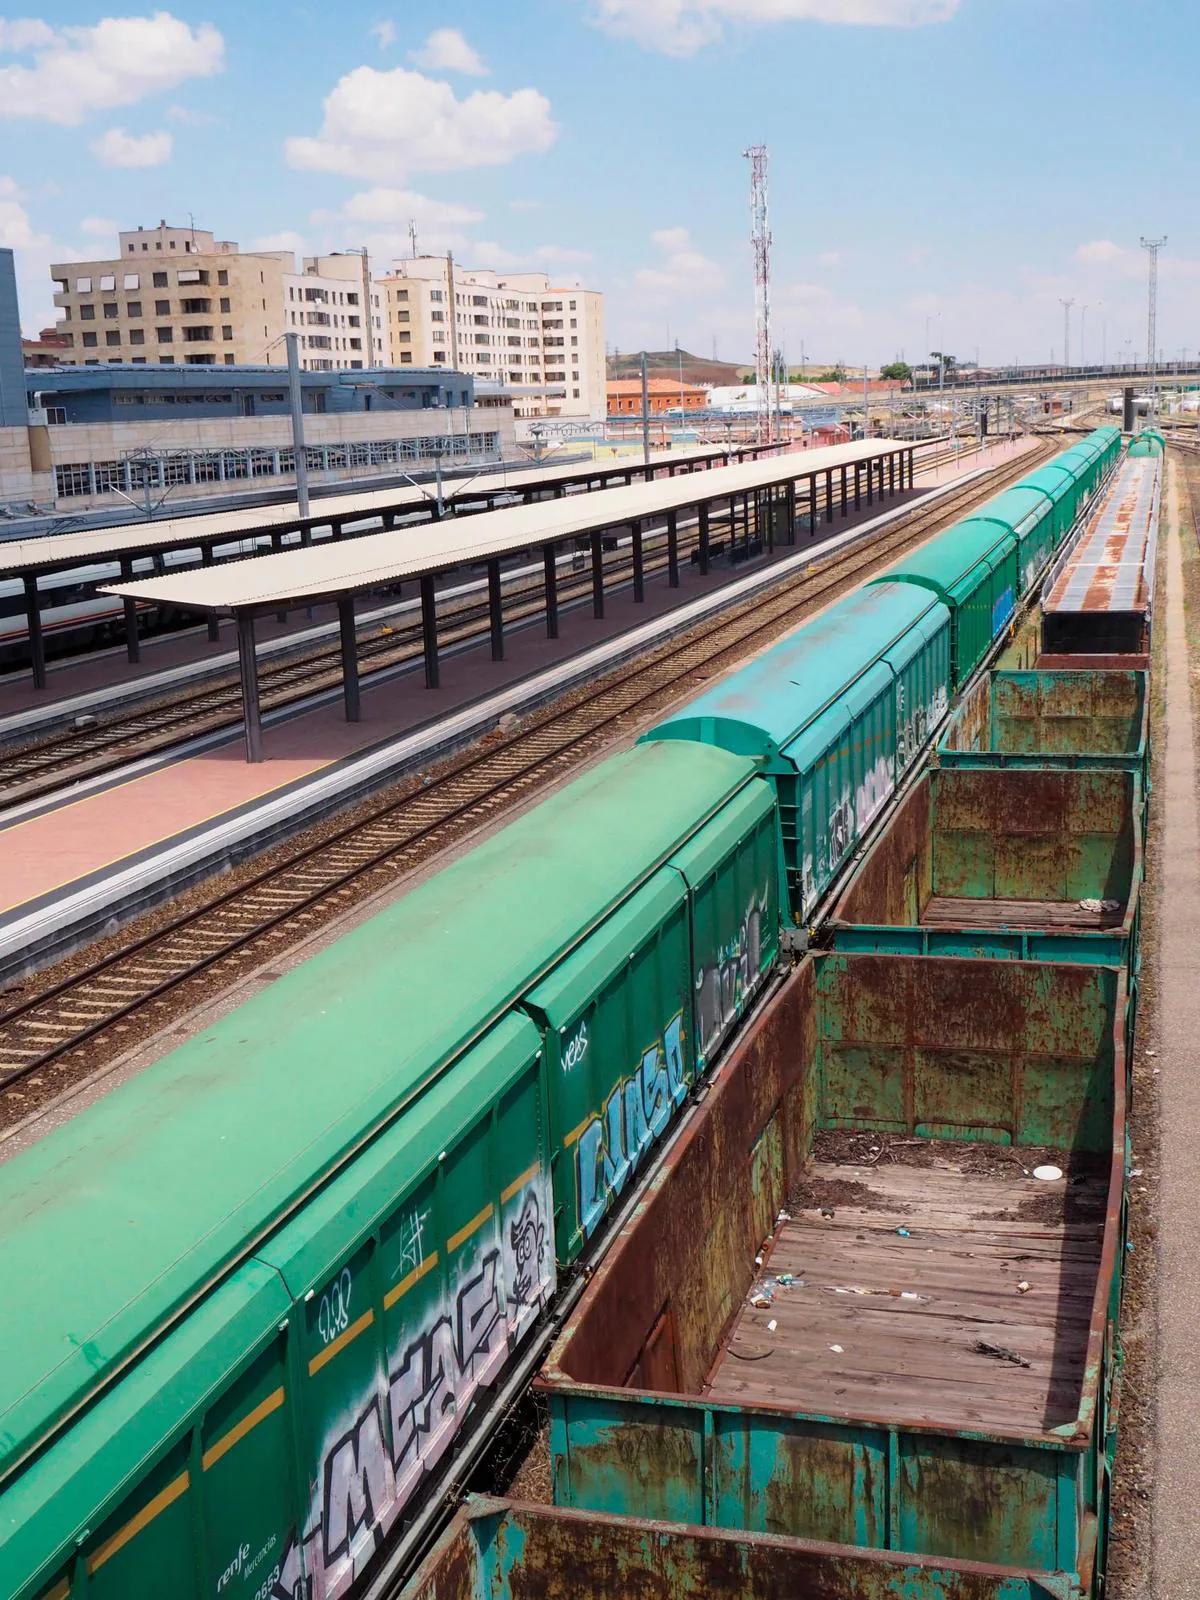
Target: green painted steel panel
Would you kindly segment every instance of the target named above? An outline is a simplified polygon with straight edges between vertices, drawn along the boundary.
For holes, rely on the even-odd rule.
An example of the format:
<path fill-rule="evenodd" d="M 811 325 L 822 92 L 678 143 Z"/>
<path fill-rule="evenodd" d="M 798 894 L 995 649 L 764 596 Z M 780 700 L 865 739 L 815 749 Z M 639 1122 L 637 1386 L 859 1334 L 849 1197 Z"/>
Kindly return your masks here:
<path fill-rule="evenodd" d="M 938 743 L 938 760 L 944 765 L 988 767 L 1006 766 L 1055 767 L 1107 766 L 1130 769 L 1146 777 L 1148 757 L 1148 705 L 1145 672 L 1131 669 L 1069 669 L 1048 671 L 1003 671 L 990 673 L 972 687 Z"/>
<path fill-rule="evenodd" d="M 721 750 L 675 742 L 641 746 L 605 762 L 0 1169 L 0 1268 L 8 1281 L 40 1284 L 8 1346 L 0 1384 L 0 1462 L 13 1460 L 204 1286 L 369 1134 L 397 1112 L 747 781 L 751 767 Z"/>

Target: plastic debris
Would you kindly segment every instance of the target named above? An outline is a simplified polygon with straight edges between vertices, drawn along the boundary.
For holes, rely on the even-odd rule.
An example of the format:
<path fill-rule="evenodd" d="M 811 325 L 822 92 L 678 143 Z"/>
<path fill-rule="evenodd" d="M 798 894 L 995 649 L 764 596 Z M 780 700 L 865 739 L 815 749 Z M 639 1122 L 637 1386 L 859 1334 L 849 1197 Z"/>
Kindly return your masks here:
<path fill-rule="evenodd" d="M 981 1340 L 977 1340 L 973 1347 L 976 1352 L 994 1359 L 1028 1369 L 1032 1365 L 1030 1361 L 1004 1346 Z"/>
<path fill-rule="evenodd" d="M 843 1347 L 839 1344 L 834 1344 L 829 1347 L 831 1352 L 839 1355 L 844 1353 Z"/>
<path fill-rule="evenodd" d="M 1120 909 L 1120 902 L 1116 900 L 1090 897 L 1078 901 L 1079 908 L 1085 911 L 1093 913 L 1108 912 Z"/>
<path fill-rule="evenodd" d="M 780 1224 L 784 1222 L 792 1220 L 791 1213 L 786 1210 L 780 1210 L 777 1214 L 776 1223 Z"/>
<path fill-rule="evenodd" d="M 1130 1177 L 1138 1177 L 1143 1175 L 1143 1169 L 1140 1167 L 1131 1168 Z"/>
<path fill-rule="evenodd" d="M 922 1298 L 918 1293 L 911 1291 L 901 1291 L 900 1298 L 908 1300 L 919 1300 Z"/>
<path fill-rule="evenodd" d="M 1018 1293 L 1024 1294 L 1030 1292 L 1032 1286 L 1028 1280 L 1020 1280 L 1016 1286 Z"/>
<path fill-rule="evenodd" d="M 793 1285 L 794 1281 L 794 1275 L 790 1273 L 780 1273 L 777 1280 L 780 1285 L 784 1287 L 789 1287 Z"/>
<path fill-rule="evenodd" d="M 751 1296 L 750 1303 L 753 1307 L 760 1308 L 768 1308 L 772 1302 L 772 1296 L 763 1292 L 756 1292 Z"/>
<path fill-rule="evenodd" d="M 833 1207 L 829 1206 L 822 1206 L 820 1209 L 820 1215 L 825 1218 L 831 1220 L 835 1218 L 835 1211 Z"/>
<path fill-rule="evenodd" d="M 763 1262 L 763 1257 L 760 1252 L 754 1259 L 755 1265 L 757 1266 L 761 1266 Z"/>
<path fill-rule="evenodd" d="M 911 1237 L 910 1231 L 905 1227 L 901 1226 L 895 1229 L 895 1231 L 898 1236 L 906 1238 Z"/>
<path fill-rule="evenodd" d="M 1061 1168 L 1052 1164 L 1044 1164 L 1033 1169 L 1033 1177 L 1042 1181 L 1052 1182 L 1061 1180 L 1064 1175 Z"/>
<path fill-rule="evenodd" d="M 774 1332 L 777 1328 L 777 1322 L 775 1319 L 771 1319 L 767 1324 L 768 1331 Z"/>

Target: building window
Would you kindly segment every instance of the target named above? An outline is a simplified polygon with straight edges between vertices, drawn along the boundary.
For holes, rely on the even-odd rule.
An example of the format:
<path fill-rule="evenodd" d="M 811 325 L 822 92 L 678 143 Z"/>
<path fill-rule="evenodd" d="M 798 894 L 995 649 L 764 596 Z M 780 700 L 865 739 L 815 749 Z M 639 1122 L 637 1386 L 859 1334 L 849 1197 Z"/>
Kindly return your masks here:
<path fill-rule="evenodd" d="M 220 297 L 219 308 L 222 313 L 229 313 L 231 309 L 231 302 L 229 297 Z"/>
<path fill-rule="evenodd" d="M 128 301 L 126 307 L 126 316 L 132 319 L 140 319 L 143 314 L 141 301 Z"/>
<path fill-rule="evenodd" d="M 232 325 L 222 325 L 222 339 L 225 341 L 231 341 L 233 338 L 233 329 Z"/>
<path fill-rule="evenodd" d="M 146 364 L 146 358 L 143 356 L 136 356 L 131 358 L 132 364 Z"/>
<path fill-rule="evenodd" d="M 88 304 L 80 305 L 79 312 L 81 320 L 95 320 L 95 306 Z"/>
<path fill-rule="evenodd" d="M 115 276 L 106 274 L 101 276 L 99 280 L 99 287 L 101 291 L 111 291 L 115 290 Z"/>
<path fill-rule="evenodd" d="M 116 319 L 118 315 L 118 305 L 115 303 L 105 303 L 103 307 L 103 313 L 105 318 L 111 320 Z"/>
<path fill-rule="evenodd" d="M 229 281 L 228 271 L 224 269 L 219 269 L 217 273 L 217 282 L 219 286 L 227 286 Z"/>
<path fill-rule="evenodd" d="M 577 327 L 577 318 L 570 318 L 570 327 L 574 329 Z"/>
<path fill-rule="evenodd" d="M 409 297 L 409 293 L 407 289 L 396 290 L 396 297 L 398 301 L 408 302 Z M 442 295 L 440 291 L 431 291 L 431 299 L 441 299 Z"/>
<path fill-rule="evenodd" d="M 409 351 L 404 351 L 400 353 L 400 358 L 401 364 L 412 364 L 412 353 Z"/>
<path fill-rule="evenodd" d="M 157 341 L 160 345 L 165 344 L 169 344 L 173 342 L 173 329 L 169 326 L 165 327 L 158 327 L 156 331 L 157 335 Z"/>
<path fill-rule="evenodd" d="M 235 355 L 231 352 L 225 353 L 223 358 L 224 364 L 233 366 L 235 363 Z"/>
<path fill-rule="evenodd" d="M 207 299 L 186 298 L 181 301 L 181 313 L 185 315 L 197 315 L 208 314 L 211 309 L 211 301 Z"/>
<path fill-rule="evenodd" d="M 76 293 L 82 294 L 91 292 L 92 288 L 92 280 L 90 276 L 88 277 L 81 277 L 76 280 Z"/>
<path fill-rule="evenodd" d="M 209 353 L 205 354 L 189 354 L 186 358 L 186 363 L 194 365 L 209 365 L 215 363 L 215 355 Z"/>
<path fill-rule="evenodd" d="M 155 314 L 158 316 L 168 316 L 170 313 L 170 301 L 165 299 L 159 299 L 155 301 Z"/>
<path fill-rule="evenodd" d="M 97 334 L 93 332 L 85 332 L 82 337 L 82 341 L 84 346 L 89 348 L 96 347 L 98 342 Z"/>
<path fill-rule="evenodd" d="M 130 330 L 129 337 L 129 342 L 134 345 L 142 345 L 145 341 L 145 333 L 143 329 L 138 328 Z"/>
<path fill-rule="evenodd" d="M 168 274 L 164 271 L 157 271 L 153 273 L 153 287 L 159 288 L 168 286 Z"/>
<path fill-rule="evenodd" d="M 212 342 L 213 330 L 210 325 L 192 325 L 183 329 L 184 342 Z"/>
<path fill-rule="evenodd" d="M 433 352 L 433 359 L 435 363 L 445 363 L 447 358 L 445 350 L 437 350 Z"/>
<path fill-rule="evenodd" d="M 121 336 L 119 330 L 108 330 L 106 333 L 106 345 L 110 347 L 119 347 L 121 343 Z"/>
<path fill-rule="evenodd" d="M 175 364 L 175 359 L 173 355 L 164 355 L 159 358 L 160 364 Z"/>
<path fill-rule="evenodd" d="M 573 311 L 576 310 L 576 301 L 572 300 L 569 303 L 569 310 Z"/>
<path fill-rule="evenodd" d="M 122 286 L 125 291 L 136 290 L 140 287 L 140 279 L 138 273 L 126 273 L 123 277 Z"/>
<path fill-rule="evenodd" d="M 578 388 L 574 388 L 572 392 L 573 394 L 573 398 L 577 399 L 580 398 L 580 391 Z"/>
<path fill-rule="evenodd" d="M 148 243 L 144 241 L 141 245 L 142 252 L 148 252 Z M 132 249 L 132 245 L 130 248 Z"/>

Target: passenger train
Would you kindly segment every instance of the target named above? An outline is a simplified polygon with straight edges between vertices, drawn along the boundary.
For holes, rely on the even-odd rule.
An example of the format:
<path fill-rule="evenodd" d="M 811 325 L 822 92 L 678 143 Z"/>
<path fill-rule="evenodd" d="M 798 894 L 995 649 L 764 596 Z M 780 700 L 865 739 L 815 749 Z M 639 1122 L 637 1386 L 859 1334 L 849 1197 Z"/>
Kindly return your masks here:
<path fill-rule="evenodd" d="M 985 659 L 1120 455 L 1119 430 L 1103 427 L 813 620 L 623 751 L 595 767 L 0 1167 L 0 1276 L 13 1288 L 0 1381 L 0 1569 L 15 1600 L 236 1596 L 257 1600 L 315 1600 L 356 1590 L 438 1466 L 485 1409 L 494 1387 L 592 1251 L 605 1224 L 733 1030 L 820 913 L 836 878 L 932 737 L 950 702 Z"/>

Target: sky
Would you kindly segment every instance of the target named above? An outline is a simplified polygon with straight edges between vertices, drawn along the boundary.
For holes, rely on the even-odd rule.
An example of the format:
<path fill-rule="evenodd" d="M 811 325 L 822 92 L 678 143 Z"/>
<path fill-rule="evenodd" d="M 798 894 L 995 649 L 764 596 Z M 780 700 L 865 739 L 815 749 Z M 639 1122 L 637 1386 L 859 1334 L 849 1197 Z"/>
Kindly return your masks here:
<path fill-rule="evenodd" d="M 1161 236 L 1158 342 L 1167 360 L 1200 347 L 1200 216 L 1195 135 L 1200 56 L 1198 0 L 507 0 L 344 0 L 337 6 L 264 0 L 177 0 L 163 11 L 60 1 L 42 14 L 0 16 L 0 243 L 16 250 L 25 331 L 53 324 L 49 262 L 113 256 L 117 229 L 189 220 L 243 246 L 313 253 L 366 245 L 376 274 L 408 252 L 411 221 L 422 252 L 452 250 L 462 266 L 547 271 L 555 281 L 604 290 L 609 349 L 683 348 L 728 360 L 752 360 L 754 316 L 747 145 L 769 147 L 773 341 L 792 362 L 919 360 L 930 348 L 990 363 L 1063 359 L 1065 299 L 1070 299 L 1070 359 L 1145 357 L 1147 258 L 1139 239 Z"/>

